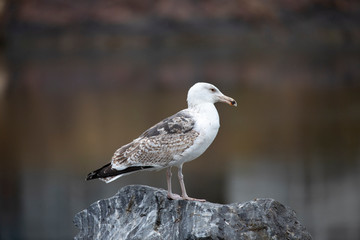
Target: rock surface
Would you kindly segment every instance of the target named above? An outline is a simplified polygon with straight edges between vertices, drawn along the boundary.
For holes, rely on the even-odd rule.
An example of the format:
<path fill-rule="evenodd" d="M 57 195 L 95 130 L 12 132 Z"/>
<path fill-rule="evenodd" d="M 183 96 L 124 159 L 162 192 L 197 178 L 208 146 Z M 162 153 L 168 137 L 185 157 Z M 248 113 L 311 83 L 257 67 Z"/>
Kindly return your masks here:
<path fill-rule="evenodd" d="M 298 222 L 294 211 L 278 202 L 272 199 L 258 199 L 242 203 L 224 205 L 207 202 L 200 202 L 180 200 L 168 200 L 166 191 L 150 187 L 134 185 L 124 187 L 113 197 L 95 202 L 88 208 L 75 215 L 74 223 L 81 230 L 74 239 L 247 239 L 299 239 L 304 240 L 312 238 L 305 228 Z"/>

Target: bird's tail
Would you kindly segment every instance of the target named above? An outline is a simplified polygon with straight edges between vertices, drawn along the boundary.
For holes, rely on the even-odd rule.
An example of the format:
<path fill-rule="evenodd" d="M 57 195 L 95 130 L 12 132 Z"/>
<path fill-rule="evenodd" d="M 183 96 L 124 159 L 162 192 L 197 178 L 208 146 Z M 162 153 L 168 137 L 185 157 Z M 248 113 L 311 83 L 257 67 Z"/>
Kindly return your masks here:
<path fill-rule="evenodd" d="M 90 180 L 95 179 L 108 177 L 116 175 L 116 173 L 115 175 L 116 170 L 111 168 L 111 163 L 109 163 L 104 166 L 88 174 L 86 180 Z"/>
<path fill-rule="evenodd" d="M 153 166 L 130 166 L 126 168 L 121 170 L 117 170 L 113 168 L 112 167 L 111 163 L 109 163 L 104 166 L 88 174 L 86 180 L 99 179 L 104 181 L 108 183 L 122 176 L 133 172 L 147 169 L 154 168 Z"/>

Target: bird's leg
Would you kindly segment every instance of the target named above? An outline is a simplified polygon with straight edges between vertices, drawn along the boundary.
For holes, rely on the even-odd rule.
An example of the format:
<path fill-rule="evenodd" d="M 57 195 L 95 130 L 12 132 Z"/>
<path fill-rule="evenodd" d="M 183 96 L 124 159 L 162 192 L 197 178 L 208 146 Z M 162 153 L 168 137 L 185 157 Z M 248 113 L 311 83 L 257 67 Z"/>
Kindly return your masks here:
<path fill-rule="evenodd" d="M 170 199 L 174 199 L 174 200 L 178 199 L 182 199 L 181 196 L 176 194 L 172 193 L 171 180 L 172 173 L 171 171 L 171 167 L 168 167 L 167 170 L 167 178 L 168 192 L 167 197 Z"/>
<path fill-rule="evenodd" d="M 198 199 L 189 197 L 186 192 L 185 185 L 183 179 L 182 169 L 182 165 L 181 164 L 178 168 L 178 176 L 182 192 L 182 199 L 186 200 L 201 201 L 207 201 L 204 199 Z"/>

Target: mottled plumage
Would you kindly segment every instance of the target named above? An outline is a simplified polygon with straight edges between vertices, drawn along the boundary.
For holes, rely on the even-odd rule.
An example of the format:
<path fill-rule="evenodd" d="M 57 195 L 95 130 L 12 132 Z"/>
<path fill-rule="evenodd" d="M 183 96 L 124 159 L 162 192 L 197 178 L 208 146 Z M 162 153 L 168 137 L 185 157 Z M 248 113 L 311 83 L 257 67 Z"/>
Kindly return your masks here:
<path fill-rule="evenodd" d="M 199 133 L 194 130 L 193 129 L 195 122 L 190 116 L 186 114 L 186 110 L 184 110 L 162 121 L 144 132 L 141 136 L 130 143 L 122 147 L 116 151 L 112 159 L 112 167 L 119 170 L 124 168 L 124 165 L 142 165 L 142 166 L 151 164 L 154 167 L 165 167 L 171 164 L 175 156 L 181 155 L 184 151 L 192 145 Z"/>
<path fill-rule="evenodd" d="M 236 106 L 235 100 L 224 95 L 213 85 L 206 83 L 197 83 L 188 91 L 188 108 L 181 111 L 165 119 L 147 130 L 137 138 L 128 144 L 124 145 L 115 152 L 111 162 L 99 169 L 89 174 L 87 180 L 98 178 L 108 183 L 120 177 L 135 171 L 160 169 L 164 168 L 168 168 L 167 174 L 168 186 L 168 197 L 174 199 L 180 199 L 197 200 L 187 196 L 184 183 L 183 184 L 182 167 L 183 163 L 195 159 L 203 153 L 215 138 L 219 127 L 219 118 L 214 103 L 220 101 Z M 179 168 L 178 175 L 180 181 L 182 192 L 182 197 L 171 192 L 171 167 L 176 166 Z"/>

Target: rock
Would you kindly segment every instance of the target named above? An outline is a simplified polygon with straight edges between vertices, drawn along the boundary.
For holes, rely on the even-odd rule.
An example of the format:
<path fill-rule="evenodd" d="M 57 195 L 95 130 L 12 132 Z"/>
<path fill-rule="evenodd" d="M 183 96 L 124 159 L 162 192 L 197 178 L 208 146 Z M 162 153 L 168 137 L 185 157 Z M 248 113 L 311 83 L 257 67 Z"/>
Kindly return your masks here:
<path fill-rule="evenodd" d="M 74 239 L 202 239 L 279 239 L 299 239 L 304 240 L 312 238 L 305 228 L 298 222 L 294 211 L 278 202 L 272 199 L 257 199 L 243 203 L 237 203 L 224 205 L 207 202 L 200 202 L 180 200 L 168 200 L 166 191 L 146 186 L 125 186 L 113 197 L 95 202 L 89 208 L 77 213 L 74 219 L 74 223 L 81 230 Z"/>

